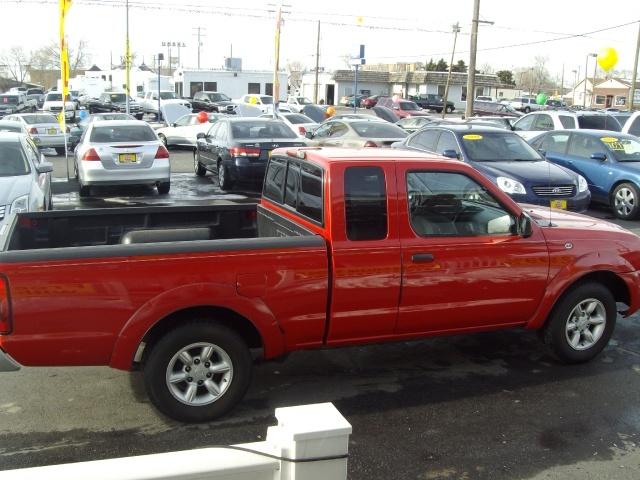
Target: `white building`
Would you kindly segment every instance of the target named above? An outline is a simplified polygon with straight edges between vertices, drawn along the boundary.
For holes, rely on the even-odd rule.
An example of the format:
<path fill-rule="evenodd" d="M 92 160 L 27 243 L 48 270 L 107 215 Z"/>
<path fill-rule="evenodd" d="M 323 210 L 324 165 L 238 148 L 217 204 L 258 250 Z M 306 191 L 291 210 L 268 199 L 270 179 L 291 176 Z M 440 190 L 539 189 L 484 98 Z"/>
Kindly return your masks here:
<path fill-rule="evenodd" d="M 117 91 L 122 92 L 126 90 L 126 69 L 118 67 L 111 70 L 101 70 L 98 66 L 94 65 L 82 75 L 71 78 L 69 81 L 71 89 L 85 92 L 93 97 L 98 97 L 103 91 Z M 132 68 L 130 72 L 130 79 L 131 85 L 130 92 L 133 97 L 139 95 L 141 96 L 144 92 L 157 89 L 157 73 L 148 68 L 145 64 Z M 160 76 L 161 90 L 174 90 L 173 78 L 169 76 Z"/>
<path fill-rule="evenodd" d="M 215 91 L 223 93 L 234 99 L 249 94 L 273 95 L 273 71 L 255 71 L 243 70 L 239 71 L 215 69 L 190 69 L 178 68 L 173 75 L 176 93 L 182 97 L 192 97 L 197 91 Z M 281 100 L 286 99 L 288 86 L 287 73 L 283 71 L 279 73 L 280 86 L 279 95 Z"/>

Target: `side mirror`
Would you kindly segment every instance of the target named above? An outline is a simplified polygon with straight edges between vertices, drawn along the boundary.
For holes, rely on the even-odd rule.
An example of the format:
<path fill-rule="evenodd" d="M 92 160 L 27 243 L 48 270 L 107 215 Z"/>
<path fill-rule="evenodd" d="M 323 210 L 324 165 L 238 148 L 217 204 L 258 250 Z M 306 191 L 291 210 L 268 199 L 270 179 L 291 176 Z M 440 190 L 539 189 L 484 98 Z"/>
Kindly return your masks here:
<path fill-rule="evenodd" d="M 524 238 L 530 237 L 533 233 L 532 225 L 530 217 L 523 212 L 518 219 L 518 230 L 520 235 Z"/>
<path fill-rule="evenodd" d="M 460 157 L 458 153 L 455 150 L 451 149 L 447 149 L 442 152 L 442 155 L 445 157 L 453 159 L 459 159 Z"/>
<path fill-rule="evenodd" d="M 597 160 L 603 162 L 607 160 L 607 158 L 606 154 L 602 153 L 594 153 L 589 157 L 593 160 Z"/>
<path fill-rule="evenodd" d="M 305 134 L 305 138 L 310 139 L 312 139 L 314 137 L 314 133 L 311 131 L 306 131 Z"/>
<path fill-rule="evenodd" d="M 204 139 L 206 138 L 206 134 L 203 132 L 199 132 L 198 134 L 197 132 L 196 138 L 199 139 Z"/>
<path fill-rule="evenodd" d="M 43 174 L 53 172 L 53 164 L 48 162 L 43 162 L 36 166 L 36 170 L 38 174 Z"/>

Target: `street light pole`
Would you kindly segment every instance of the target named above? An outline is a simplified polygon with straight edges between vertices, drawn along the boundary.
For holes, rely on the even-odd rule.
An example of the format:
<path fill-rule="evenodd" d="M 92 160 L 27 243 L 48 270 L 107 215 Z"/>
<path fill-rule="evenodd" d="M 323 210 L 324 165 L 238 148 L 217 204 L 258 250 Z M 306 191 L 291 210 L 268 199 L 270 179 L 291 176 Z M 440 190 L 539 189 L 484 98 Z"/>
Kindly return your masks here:
<path fill-rule="evenodd" d="M 452 25 L 454 36 L 453 46 L 450 64 L 444 93 L 443 100 L 442 118 L 445 118 L 446 113 L 447 109 L 447 105 L 448 95 L 451 77 L 452 71 L 457 40 L 457 36 L 460 31 L 459 22 L 456 22 L 456 24 Z M 468 92 L 467 95 L 468 98 Z"/>
<path fill-rule="evenodd" d="M 160 121 L 161 117 L 161 100 L 160 95 L 161 87 L 160 89 L 161 81 L 161 62 L 164 58 L 163 53 L 158 53 L 157 56 L 158 71 L 157 86 L 158 109 L 157 120 Z"/>
<path fill-rule="evenodd" d="M 475 85 L 475 71 L 477 47 L 477 39 L 479 16 L 480 0 L 474 0 L 473 14 L 470 45 L 470 57 L 467 80 L 467 92 L 466 99 L 465 118 L 470 118 L 473 114 L 473 105 Z"/>
<path fill-rule="evenodd" d="M 583 99 L 583 106 L 586 110 L 587 89 L 587 82 L 588 60 L 590 56 L 595 57 L 597 57 L 597 54 L 593 53 L 589 53 L 586 57 L 585 68 L 585 76 L 583 94 L 584 98 Z M 592 89 L 592 94 L 593 92 L 593 87 Z"/>
<path fill-rule="evenodd" d="M 129 30 L 129 0 L 126 0 L 126 47 L 125 58 L 126 80 L 126 113 L 130 115 L 130 103 L 129 99 L 130 95 L 130 57 Z"/>
<path fill-rule="evenodd" d="M 629 107 L 629 111 L 633 110 L 634 103 L 635 89 L 635 85 L 637 77 L 638 63 L 638 58 L 640 54 L 640 24 L 639 22 L 637 41 L 634 59 L 634 64 L 633 68 L 632 81 L 630 89 L 630 95 L 628 103 Z"/>
<path fill-rule="evenodd" d="M 314 91 L 314 104 L 318 104 L 318 99 L 319 77 L 319 64 L 320 42 L 320 29 L 321 23 L 318 19 L 317 33 L 316 54 L 315 76 Z"/>

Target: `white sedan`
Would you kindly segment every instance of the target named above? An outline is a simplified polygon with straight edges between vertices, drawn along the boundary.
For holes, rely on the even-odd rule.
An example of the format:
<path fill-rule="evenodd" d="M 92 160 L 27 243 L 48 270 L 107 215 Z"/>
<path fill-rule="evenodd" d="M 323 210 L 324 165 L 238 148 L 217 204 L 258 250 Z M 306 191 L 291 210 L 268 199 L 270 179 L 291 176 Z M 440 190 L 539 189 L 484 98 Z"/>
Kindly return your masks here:
<path fill-rule="evenodd" d="M 305 138 L 307 132 L 313 132 L 319 125 L 310 118 L 300 113 L 295 113 L 279 112 L 278 119 L 284 121 L 298 137 Z M 273 118 L 273 115 L 269 114 L 260 115 L 261 118 Z"/>
<path fill-rule="evenodd" d="M 216 113 L 208 113 L 208 121 L 202 123 L 200 120 L 202 112 L 198 113 L 184 115 L 168 126 L 157 129 L 156 133 L 165 146 L 183 146 L 196 147 L 197 133 L 206 133 L 214 122 L 224 115 Z"/>

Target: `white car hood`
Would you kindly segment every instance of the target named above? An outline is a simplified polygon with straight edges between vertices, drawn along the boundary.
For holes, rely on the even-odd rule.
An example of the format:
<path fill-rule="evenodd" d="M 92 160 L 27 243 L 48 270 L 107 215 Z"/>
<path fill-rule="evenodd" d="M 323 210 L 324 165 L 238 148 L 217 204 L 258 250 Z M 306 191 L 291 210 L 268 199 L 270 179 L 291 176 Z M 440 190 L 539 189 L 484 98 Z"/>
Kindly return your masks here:
<path fill-rule="evenodd" d="M 63 106 L 63 102 L 61 101 L 46 101 L 43 106 L 43 108 L 52 107 L 58 107 L 62 108 Z M 72 110 L 75 108 L 75 104 L 72 102 L 66 102 L 65 105 L 65 109 L 68 110 Z"/>
<path fill-rule="evenodd" d="M 175 122 L 176 120 L 184 115 L 191 113 L 191 109 L 187 107 L 182 103 L 176 103 L 179 102 L 185 102 L 172 100 L 171 103 L 161 103 L 161 109 L 162 117 L 168 125 Z"/>
<path fill-rule="evenodd" d="M 12 202 L 19 197 L 30 193 L 32 178 L 29 174 L 18 176 L 4 176 L 0 177 L 0 205 L 6 205 L 7 209 L 5 215 L 9 215 L 9 209 Z"/>

